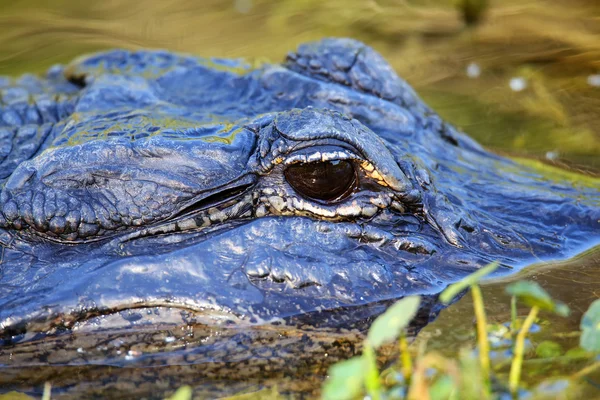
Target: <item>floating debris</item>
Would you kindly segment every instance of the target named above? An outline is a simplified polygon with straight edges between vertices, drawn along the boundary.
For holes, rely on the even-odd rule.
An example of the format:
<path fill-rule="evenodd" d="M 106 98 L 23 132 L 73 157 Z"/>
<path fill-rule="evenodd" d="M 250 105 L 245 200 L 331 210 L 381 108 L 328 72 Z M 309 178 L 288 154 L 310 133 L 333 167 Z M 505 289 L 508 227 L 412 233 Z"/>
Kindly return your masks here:
<path fill-rule="evenodd" d="M 589 75 L 587 79 L 587 83 L 591 86 L 596 87 L 600 87 L 600 74 L 591 74 L 593 75 Z"/>
<path fill-rule="evenodd" d="M 527 82 L 525 78 L 521 77 L 514 77 L 510 79 L 509 86 L 513 91 L 518 92 L 519 92 L 527 88 Z"/>
<path fill-rule="evenodd" d="M 245 14 L 249 13 L 253 7 L 252 0 L 235 0 L 234 3 L 234 9 L 240 13 Z"/>
<path fill-rule="evenodd" d="M 480 66 L 476 63 L 473 63 L 473 62 L 468 65 L 466 69 L 466 73 L 469 78 L 477 78 L 481 75 L 481 70 Z"/>
<path fill-rule="evenodd" d="M 555 151 L 548 151 L 545 156 L 546 159 L 552 161 L 554 161 L 558 159 L 560 155 L 558 151 L 554 150 Z"/>

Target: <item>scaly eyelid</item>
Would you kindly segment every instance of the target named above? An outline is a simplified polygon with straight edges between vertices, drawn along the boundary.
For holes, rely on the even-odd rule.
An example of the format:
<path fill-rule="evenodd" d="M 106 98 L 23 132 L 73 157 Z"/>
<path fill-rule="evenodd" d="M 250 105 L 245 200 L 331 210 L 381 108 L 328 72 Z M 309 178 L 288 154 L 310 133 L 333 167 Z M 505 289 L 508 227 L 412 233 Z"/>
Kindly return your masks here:
<path fill-rule="evenodd" d="M 326 150 L 322 151 L 316 150 L 309 153 L 305 152 L 299 153 L 294 153 L 286 157 L 283 162 L 285 166 L 300 163 L 308 163 L 319 162 L 336 161 L 355 160 L 363 162 L 363 158 L 358 156 L 355 154 L 343 149 L 341 150 Z"/>

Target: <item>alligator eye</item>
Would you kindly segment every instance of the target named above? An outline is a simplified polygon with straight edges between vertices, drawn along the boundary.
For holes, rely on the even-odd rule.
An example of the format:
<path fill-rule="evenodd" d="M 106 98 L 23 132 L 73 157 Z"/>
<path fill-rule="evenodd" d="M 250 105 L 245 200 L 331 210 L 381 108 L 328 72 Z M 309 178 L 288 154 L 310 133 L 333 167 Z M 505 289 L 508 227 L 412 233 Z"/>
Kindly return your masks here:
<path fill-rule="evenodd" d="M 351 193 L 355 186 L 357 181 L 355 169 L 352 162 L 341 160 L 334 161 L 307 163 L 290 165 L 284 172 L 285 177 L 289 184 L 298 192 L 306 197 L 326 201 L 338 201 L 344 199 Z"/>

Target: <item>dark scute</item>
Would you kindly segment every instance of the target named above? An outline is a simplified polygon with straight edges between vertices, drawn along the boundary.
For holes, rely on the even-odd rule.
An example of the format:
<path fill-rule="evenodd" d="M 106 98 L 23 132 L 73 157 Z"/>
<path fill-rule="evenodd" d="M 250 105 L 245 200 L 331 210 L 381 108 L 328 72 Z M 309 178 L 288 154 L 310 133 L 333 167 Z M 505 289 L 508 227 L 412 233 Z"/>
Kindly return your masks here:
<path fill-rule="evenodd" d="M 75 74 L 67 76 L 67 81 L 73 84 L 79 88 L 82 89 L 86 87 L 86 75 L 82 74 L 78 75 Z"/>
<path fill-rule="evenodd" d="M 330 201 L 341 200 L 349 195 L 354 187 L 356 182 L 356 173 L 352 162 L 341 160 L 333 161 L 296 164 L 287 167 L 285 171 L 285 177 L 288 182 L 297 192 L 306 197 L 319 200 Z"/>

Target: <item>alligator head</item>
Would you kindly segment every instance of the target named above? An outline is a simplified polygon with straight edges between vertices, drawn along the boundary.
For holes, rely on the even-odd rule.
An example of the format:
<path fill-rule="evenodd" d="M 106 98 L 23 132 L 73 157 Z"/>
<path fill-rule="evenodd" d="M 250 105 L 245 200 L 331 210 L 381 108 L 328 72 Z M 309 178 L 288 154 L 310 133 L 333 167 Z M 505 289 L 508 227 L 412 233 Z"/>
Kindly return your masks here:
<path fill-rule="evenodd" d="M 538 259 L 565 257 L 598 239 L 600 213 L 598 188 L 555 181 L 488 152 L 434 114 L 376 52 L 355 40 L 328 39 L 299 47 L 282 65 L 251 66 L 242 61 L 201 59 L 159 51 L 112 51 L 77 60 L 66 68 L 53 68 L 45 78 L 23 77 L 4 88 L 1 173 L 4 180 L 0 201 L 2 260 L 0 267 L 0 327 L 10 333 L 67 326 L 82 319 L 129 309 L 160 306 L 175 307 L 258 321 L 398 298 L 410 294 L 435 295 L 448 284 L 497 259 L 507 271 Z"/>

